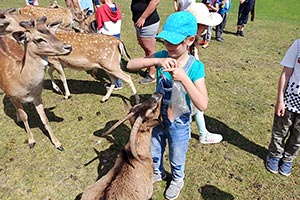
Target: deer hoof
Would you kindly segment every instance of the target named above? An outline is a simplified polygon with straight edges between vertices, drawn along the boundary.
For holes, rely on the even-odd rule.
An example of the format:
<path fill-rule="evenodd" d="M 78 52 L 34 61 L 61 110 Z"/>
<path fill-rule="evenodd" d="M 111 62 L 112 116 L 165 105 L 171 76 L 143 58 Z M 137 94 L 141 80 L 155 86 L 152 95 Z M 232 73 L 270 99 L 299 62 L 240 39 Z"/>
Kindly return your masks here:
<path fill-rule="evenodd" d="M 63 146 L 60 146 L 56 148 L 60 151 L 64 151 L 64 150 Z"/>
<path fill-rule="evenodd" d="M 103 103 L 107 101 L 109 99 L 104 99 L 100 100 L 101 103 Z"/>
<path fill-rule="evenodd" d="M 29 146 L 30 149 L 34 148 L 34 147 L 36 143 L 34 142 L 32 143 L 30 143 Z"/>

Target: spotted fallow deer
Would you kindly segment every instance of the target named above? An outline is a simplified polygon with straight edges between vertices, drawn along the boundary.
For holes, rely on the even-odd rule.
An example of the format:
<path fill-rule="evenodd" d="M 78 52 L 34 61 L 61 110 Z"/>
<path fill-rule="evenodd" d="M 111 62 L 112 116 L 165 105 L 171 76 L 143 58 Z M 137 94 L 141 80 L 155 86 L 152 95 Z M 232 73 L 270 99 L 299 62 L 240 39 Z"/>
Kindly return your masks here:
<path fill-rule="evenodd" d="M 58 56 L 49 58 L 49 74 L 51 78 L 53 88 L 58 92 L 62 92 L 54 82 L 53 73 L 54 68 L 58 72 L 63 83 L 65 91 L 65 98 L 68 99 L 71 94 L 68 87 L 65 75 L 62 64 L 66 67 L 73 69 L 80 70 L 99 69 L 103 69 L 108 75 L 112 83 L 106 94 L 101 101 L 104 102 L 108 100 L 113 90 L 115 85 L 118 78 L 129 84 L 130 87 L 135 97 L 136 103 L 139 103 L 140 98 L 139 97 L 130 75 L 126 74 L 121 68 L 120 65 L 122 54 L 128 61 L 129 57 L 124 46 L 123 42 L 116 37 L 102 34 L 92 33 L 78 33 L 63 31 L 57 31 L 55 34 L 58 39 L 67 43 L 71 44 L 73 49 L 69 55 L 65 56 Z"/>
<path fill-rule="evenodd" d="M 72 48 L 71 46 L 60 41 L 53 34 L 59 24 L 55 23 L 49 24 L 47 28 L 45 25 L 46 18 L 44 17 L 36 21 L 36 25 L 33 21 L 29 22 L 20 22 L 20 25 L 24 27 L 27 31 L 18 31 L 14 32 L 10 35 L 0 36 L 0 55 L 1 59 L 0 66 L 0 87 L 16 108 L 17 122 L 23 122 L 28 136 L 29 147 L 33 148 L 35 144 L 34 138 L 28 123 L 28 117 L 24 109 L 22 104 L 25 103 L 33 102 L 42 122 L 50 137 L 51 141 L 58 150 L 63 150 L 62 145 L 53 133 L 43 107 L 41 95 L 43 87 L 43 83 L 45 75 L 45 68 L 47 65 L 47 56 L 65 55 L 71 52 Z M 23 43 L 24 47 L 17 43 Z"/>
<path fill-rule="evenodd" d="M 47 7 L 37 6 L 27 5 L 29 6 L 25 6 L 18 9 L 19 14 L 23 15 L 27 15 L 31 17 L 32 19 L 35 18 L 39 18 L 46 15 L 47 19 L 48 24 L 49 22 L 62 21 L 60 28 L 62 28 L 70 30 L 72 29 L 73 20 L 74 18 L 72 13 L 71 10 L 60 6 L 58 7 Z"/>
<path fill-rule="evenodd" d="M 132 108 L 128 115 L 118 122 L 103 135 L 107 135 L 119 125 L 128 119 L 129 119 L 132 126 L 129 142 L 127 143 L 125 147 L 118 156 L 112 169 L 104 176 L 93 184 L 89 185 L 83 192 L 81 200 L 146 200 L 151 198 L 153 191 L 153 163 L 150 151 L 152 128 L 159 124 L 160 111 L 162 95 L 158 93 L 154 93 L 150 98 L 141 104 L 139 104 Z"/>
<path fill-rule="evenodd" d="M 107 72 L 112 83 L 106 94 L 101 101 L 104 102 L 108 100 L 113 90 L 118 78 L 128 83 L 135 97 L 136 103 L 139 103 L 140 99 L 130 76 L 123 71 L 120 66 L 121 56 L 123 55 L 129 61 L 129 57 L 122 41 L 115 37 L 102 34 L 90 33 L 77 33 L 69 31 L 56 31 L 55 35 L 60 40 L 72 45 L 72 52 L 66 56 L 58 56 L 54 57 L 52 56 L 47 59 L 50 67 L 48 71 L 51 79 L 53 89 L 62 94 L 61 90 L 54 81 L 53 72 L 55 69 L 59 74 L 64 87 L 65 93 L 64 99 L 68 99 L 71 95 L 63 68 L 62 64 L 66 67 L 77 70 L 102 69 Z M 14 15 L 11 14 L 15 11 L 12 9 L 8 9 L 3 13 L 5 19 L 10 21 L 10 25 L 5 29 L 9 31 L 17 30 L 16 25 L 19 19 Z M 1 18 L 1 12 L 0 14 L 0 20 Z"/>

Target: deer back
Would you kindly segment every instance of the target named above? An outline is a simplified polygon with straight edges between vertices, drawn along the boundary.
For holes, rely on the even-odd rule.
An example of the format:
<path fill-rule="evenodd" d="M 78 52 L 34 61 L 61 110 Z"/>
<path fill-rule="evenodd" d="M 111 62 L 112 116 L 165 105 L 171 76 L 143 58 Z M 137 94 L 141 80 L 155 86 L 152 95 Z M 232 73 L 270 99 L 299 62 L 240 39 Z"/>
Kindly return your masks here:
<path fill-rule="evenodd" d="M 72 45 L 73 49 L 72 53 L 67 56 L 58 57 L 61 61 L 70 67 L 76 69 L 102 68 L 109 73 L 111 73 L 116 70 L 117 70 L 115 66 L 119 67 L 119 63 L 121 58 L 121 54 L 119 46 L 122 42 L 116 37 L 102 34 L 90 33 L 78 33 L 63 31 L 59 31 L 55 34 L 60 40 Z"/>
<path fill-rule="evenodd" d="M 28 5 L 30 6 L 26 6 L 19 8 L 19 13 L 23 15 L 28 15 L 34 18 L 39 18 L 46 15 L 48 23 L 54 22 L 57 21 L 62 21 L 61 26 L 65 28 L 71 27 L 72 26 L 73 16 L 70 10 L 63 7 L 50 7 L 34 6 Z"/>

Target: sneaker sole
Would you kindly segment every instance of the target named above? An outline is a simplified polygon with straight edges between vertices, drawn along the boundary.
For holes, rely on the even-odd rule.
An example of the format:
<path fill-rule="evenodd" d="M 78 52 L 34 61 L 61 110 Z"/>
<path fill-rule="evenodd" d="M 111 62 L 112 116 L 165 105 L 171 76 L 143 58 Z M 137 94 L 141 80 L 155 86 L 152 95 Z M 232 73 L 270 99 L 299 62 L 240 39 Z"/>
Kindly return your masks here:
<path fill-rule="evenodd" d="M 164 176 L 159 179 L 153 180 L 153 184 L 154 183 L 165 180 L 167 177 L 166 173 Z"/>
<path fill-rule="evenodd" d="M 283 172 L 280 170 L 279 169 L 279 174 L 280 174 L 287 177 L 288 175 L 289 177 L 291 173 L 287 173 L 289 174 Z"/>
<path fill-rule="evenodd" d="M 179 191 L 178 195 L 177 195 L 174 197 L 169 197 L 165 195 L 165 198 L 169 200 L 174 200 L 178 198 L 180 194 L 180 193 Z M 183 188 L 184 184 L 180 187 L 180 190 Z"/>
<path fill-rule="evenodd" d="M 274 174 L 277 174 L 278 173 L 278 169 L 277 171 L 275 171 L 271 169 L 266 165 L 267 166 L 265 166 L 268 171 Z"/>

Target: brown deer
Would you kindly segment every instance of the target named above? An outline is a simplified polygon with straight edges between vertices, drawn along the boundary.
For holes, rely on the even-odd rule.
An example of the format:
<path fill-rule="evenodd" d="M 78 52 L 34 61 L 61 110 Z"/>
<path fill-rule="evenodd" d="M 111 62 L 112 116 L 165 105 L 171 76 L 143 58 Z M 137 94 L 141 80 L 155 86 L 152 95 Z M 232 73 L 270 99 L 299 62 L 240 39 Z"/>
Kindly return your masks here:
<path fill-rule="evenodd" d="M 78 33 L 63 31 L 56 31 L 56 37 L 61 40 L 72 45 L 73 51 L 69 55 L 65 56 L 58 56 L 49 58 L 49 74 L 51 78 L 53 88 L 58 92 L 62 92 L 54 82 L 53 73 L 54 68 L 58 72 L 63 83 L 65 91 L 65 99 L 69 98 L 71 94 L 68 87 L 65 75 L 62 64 L 66 67 L 73 69 L 80 70 L 99 69 L 103 69 L 108 75 L 112 83 L 106 94 L 101 101 L 104 102 L 108 100 L 113 90 L 115 85 L 118 78 L 128 83 L 135 97 L 136 103 L 139 103 L 139 99 L 140 100 L 135 87 L 130 76 L 121 70 L 120 64 L 121 60 L 121 57 L 123 54 L 128 61 L 129 57 L 125 49 L 123 42 L 116 37 L 102 34 L 92 33 Z"/>
<path fill-rule="evenodd" d="M 73 15 L 70 9 L 65 8 L 60 6 L 58 7 L 47 7 L 37 6 L 27 5 L 29 6 L 25 6 L 18 9 L 19 14 L 23 15 L 27 15 L 31 17 L 32 19 L 39 18 L 46 15 L 48 23 L 59 21 L 62 21 L 60 27 L 63 28 L 71 30 L 72 28 L 73 19 L 74 19 Z"/>
<path fill-rule="evenodd" d="M 47 56 L 65 55 L 71 52 L 72 47 L 58 40 L 53 33 L 59 25 L 59 23 L 53 23 L 48 25 L 48 27 L 44 26 L 47 18 L 43 17 L 35 22 L 20 22 L 20 25 L 24 27 L 27 31 L 18 31 L 14 32 L 10 35 L 0 36 L 0 55 L 1 59 L 0 66 L 0 87 L 9 98 L 16 109 L 17 118 L 17 122 L 23 122 L 28 136 L 29 147 L 33 148 L 35 144 L 34 138 L 28 123 L 28 117 L 23 107 L 23 103 L 33 102 L 36 109 L 46 130 L 48 131 L 51 141 L 58 150 L 63 150 L 62 145 L 53 133 L 46 115 L 44 109 L 41 96 L 45 74 L 45 68 L 47 65 Z M 24 48 L 19 44 L 17 42 L 22 43 Z M 1 16 L 0 18 L 0 25 L 1 23 Z"/>
<path fill-rule="evenodd" d="M 56 70 L 59 74 L 64 87 L 65 93 L 64 99 L 70 98 L 71 94 L 69 90 L 65 74 L 62 66 L 77 70 L 102 69 L 107 72 L 112 83 L 106 94 L 101 101 L 104 102 L 108 100 L 114 88 L 117 78 L 121 79 L 128 83 L 135 97 L 136 103 L 139 103 L 140 99 L 130 76 L 123 71 L 122 72 L 120 65 L 121 57 L 123 54 L 128 61 L 129 57 L 122 41 L 115 37 L 102 34 L 90 33 L 77 33 L 69 31 L 56 31 L 55 35 L 60 40 L 72 45 L 73 50 L 69 55 L 63 56 L 49 57 L 48 61 L 50 67 L 48 71 L 51 79 L 53 89 L 62 94 L 62 92 L 55 82 L 53 76 L 53 71 Z M 3 14 L 8 21 L 9 19 L 11 26 L 10 25 L 5 29 L 9 31 L 17 30 L 16 25 L 19 19 L 14 15 L 12 15 L 13 9 L 9 9 Z"/>
<path fill-rule="evenodd" d="M 115 128 L 126 120 L 129 119 L 132 125 L 129 141 L 117 158 L 113 167 L 108 173 L 96 182 L 85 189 L 82 195 L 82 200 L 145 200 L 151 198 L 153 191 L 153 184 L 152 180 L 153 174 L 153 163 L 150 151 L 152 128 L 159 124 L 160 111 L 162 95 L 158 93 L 154 93 L 149 99 L 131 109 L 128 115 L 118 122 L 103 135 L 109 134 Z"/>

